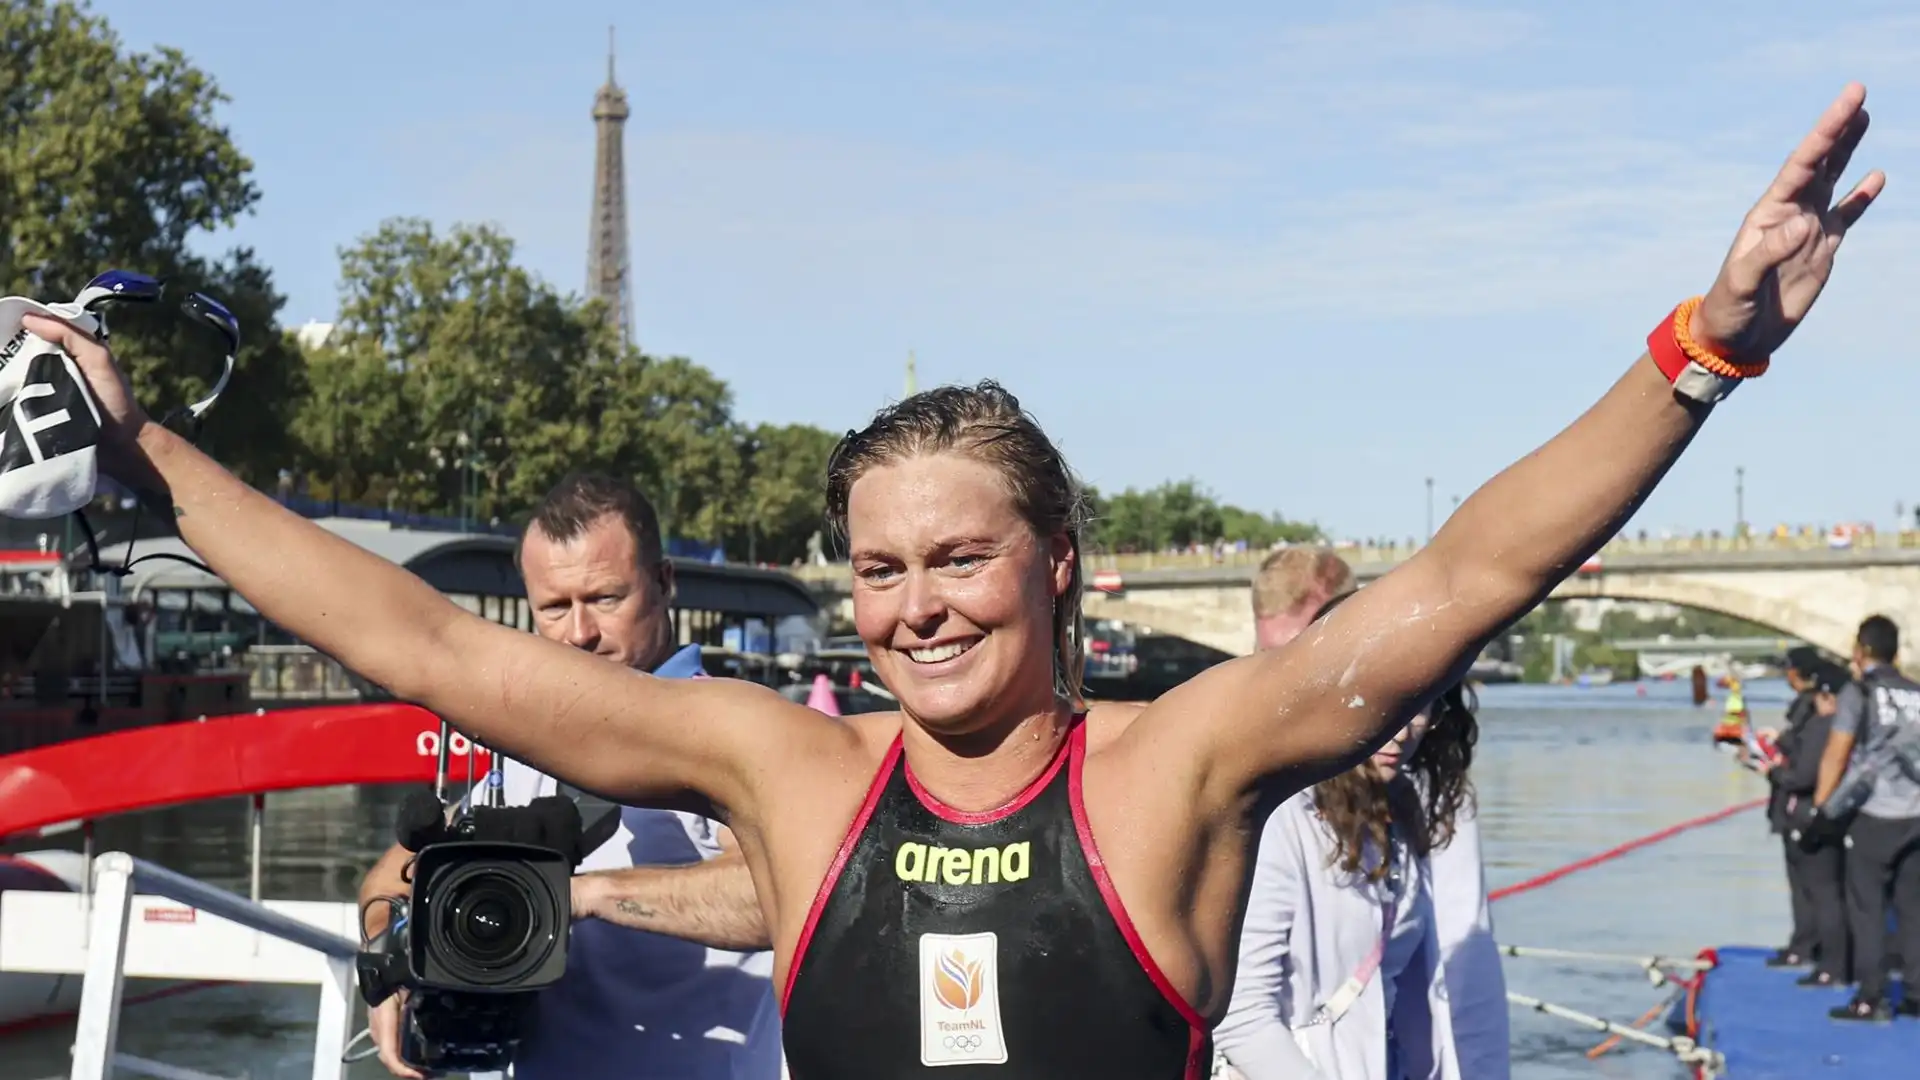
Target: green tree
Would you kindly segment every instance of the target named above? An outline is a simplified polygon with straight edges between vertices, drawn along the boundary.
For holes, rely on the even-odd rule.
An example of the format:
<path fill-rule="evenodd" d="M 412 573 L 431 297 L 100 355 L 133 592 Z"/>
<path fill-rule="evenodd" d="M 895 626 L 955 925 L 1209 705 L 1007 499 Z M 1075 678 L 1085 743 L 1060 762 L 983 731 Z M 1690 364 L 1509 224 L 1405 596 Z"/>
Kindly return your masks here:
<path fill-rule="evenodd" d="M 1163 550 L 1169 543 L 1169 535 L 1157 495 L 1152 492 L 1141 492 L 1128 487 L 1119 494 L 1101 500 L 1094 530 L 1094 546 L 1099 549 L 1126 552 Z"/>
<path fill-rule="evenodd" d="M 295 418 L 294 431 L 304 450 L 304 462 L 312 496 L 349 503 L 398 504 L 405 443 L 397 434 L 409 430 L 402 375 L 377 350 L 355 347 L 328 347 L 309 352 L 305 372 L 309 392 Z"/>
<path fill-rule="evenodd" d="M 789 563 L 806 557 L 808 541 L 816 533 L 823 533 L 826 465 L 838 438 L 826 430 L 802 424 L 773 425 L 763 423 L 743 433 L 742 441 L 747 477 L 745 501 L 739 512 L 744 538 L 736 537 L 729 545 L 729 551 L 757 562 Z"/>
<path fill-rule="evenodd" d="M 67 300 L 88 280 L 109 267 L 139 271 L 166 279 L 171 299 L 160 310 L 124 308 L 114 318 L 115 346 L 145 404 L 161 417 L 205 392 L 222 363 L 216 336 L 179 316 L 176 302 L 189 290 L 204 289 L 224 302 L 242 321 L 244 342 L 232 383 L 202 432 L 202 443 L 254 483 L 268 483 L 292 451 L 287 424 L 302 390 L 297 356 L 275 324 L 283 302 L 267 273 L 244 249 L 212 261 L 188 251 L 190 240 L 233 223 L 258 200 L 250 165 L 214 115 L 226 96 L 175 48 L 128 54 L 106 22 L 75 3 L 14 0 L 0 11 L 0 290 L 50 300 Z"/>
<path fill-rule="evenodd" d="M 567 471 L 592 467 L 630 478 L 656 501 L 667 534 L 714 543 L 766 534 L 779 549 L 798 514 L 780 461 L 799 446 L 792 432 L 774 431 L 768 479 L 757 488 L 748 466 L 756 446 L 733 420 L 731 390 L 709 370 L 685 358 L 652 359 L 621 343 L 594 306 L 561 294 L 515 263 L 513 241 L 490 227 L 457 225 L 442 232 L 419 219 L 393 219 L 342 252 L 341 312 L 334 339 L 310 356 L 306 375 L 313 387 L 298 425 L 315 494 L 439 513 L 469 512 L 479 520 L 517 518 Z"/>
<path fill-rule="evenodd" d="M 409 510 L 468 514 L 481 521 L 519 513 L 567 469 L 593 464 L 594 423 L 580 408 L 585 373 L 612 369 L 630 358 L 605 327 L 515 263 L 512 241 L 489 227 L 456 226 L 442 235 L 419 219 L 393 219 L 341 253 L 341 310 L 334 337 L 308 357 L 309 395 L 296 428 L 308 450 L 308 470 L 316 495 L 358 502 L 383 502 Z"/>
<path fill-rule="evenodd" d="M 1155 491 L 1167 538 L 1174 546 L 1185 547 L 1194 544 L 1206 544 L 1222 538 L 1220 508 L 1208 491 L 1192 479 L 1163 484 Z"/>
<path fill-rule="evenodd" d="M 1086 538 L 1089 543 L 1095 543 L 1107 517 L 1110 504 L 1108 499 L 1093 484 L 1082 484 L 1082 496 L 1089 525 L 1086 531 Z"/>
<path fill-rule="evenodd" d="M 1307 542 L 1325 539 L 1317 526 L 1290 521 L 1278 514 L 1261 514 L 1221 503 L 1195 480 L 1164 483 L 1145 492 L 1129 488 L 1113 497 L 1101 497 L 1097 491 L 1091 493 L 1095 514 L 1092 546 L 1105 551 L 1153 551 L 1196 544 L 1245 541 L 1250 547 L 1268 547 L 1280 541 Z"/>
<path fill-rule="evenodd" d="M 1309 543 L 1322 541 L 1327 538 L 1317 525 L 1289 520 L 1277 513 L 1264 514 L 1230 505 L 1220 507 L 1221 525 L 1221 538 L 1230 542 L 1244 540 L 1250 547 L 1265 548 L 1281 542 L 1296 543 Z"/>
<path fill-rule="evenodd" d="M 668 535 L 719 544 L 741 523 L 741 498 L 745 477 L 742 450 L 731 414 L 731 392 L 725 383 L 705 368 L 682 357 L 659 360 L 644 358 L 614 366 L 594 380 L 584 414 L 593 417 L 592 457 L 634 479 L 654 499 L 663 529 Z"/>

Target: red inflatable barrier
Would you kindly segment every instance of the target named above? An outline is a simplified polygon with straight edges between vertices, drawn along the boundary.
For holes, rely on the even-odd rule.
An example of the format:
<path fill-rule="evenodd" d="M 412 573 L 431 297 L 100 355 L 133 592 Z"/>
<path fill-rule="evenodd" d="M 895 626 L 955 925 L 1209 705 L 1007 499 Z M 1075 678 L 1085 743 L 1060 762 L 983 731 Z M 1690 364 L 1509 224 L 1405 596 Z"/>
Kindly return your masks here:
<path fill-rule="evenodd" d="M 50 825 L 195 801 L 275 791 L 353 784 L 432 783 L 438 757 L 440 721 L 433 713 L 413 705 L 385 703 L 320 706 L 245 714 L 153 726 L 83 738 L 0 757 L 0 838 L 30 832 Z M 489 767 L 488 753 L 455 732 L 448 740 L 450 771 L 458 777 L 466 772 L 465 760 L 472 754 L 476 775 Z"/>

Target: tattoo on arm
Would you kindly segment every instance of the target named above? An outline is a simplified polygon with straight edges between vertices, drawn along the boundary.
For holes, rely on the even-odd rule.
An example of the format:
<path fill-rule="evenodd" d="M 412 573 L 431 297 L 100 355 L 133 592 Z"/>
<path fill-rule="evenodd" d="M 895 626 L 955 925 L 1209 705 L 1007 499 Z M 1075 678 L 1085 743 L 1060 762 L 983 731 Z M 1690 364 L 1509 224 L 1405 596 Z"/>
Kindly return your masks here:
<path fill-rule="evenodd" d="M 656 910 L 635 900 L 626 898 L 620 898 L 615 901 L 616 910 L 623 916 L 630 919 L 647 921 L 654 920 L 660 917 L 660 913 Z"/>

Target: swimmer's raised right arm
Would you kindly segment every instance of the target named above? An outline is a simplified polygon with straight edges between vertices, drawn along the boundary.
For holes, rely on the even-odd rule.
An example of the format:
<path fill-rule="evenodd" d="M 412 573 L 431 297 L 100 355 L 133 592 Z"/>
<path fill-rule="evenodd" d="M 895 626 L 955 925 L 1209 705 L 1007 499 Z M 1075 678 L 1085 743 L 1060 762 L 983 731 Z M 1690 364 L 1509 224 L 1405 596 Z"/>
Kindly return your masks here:
<path fill-rule="evenodd" d="M 145 416 L 105 347 L 59 321 L 29 316 L 34 333 L 61 344 L 83 370 L 102 408 L 102 456 L 112 474 L 176 520 L 182 538 L 223 580 L 271 621 L 403 699 L 417 702 L 492 748 L 586 789 L 631 805 L 681 809 L 717 817 L 713 806 L 741 808 L 754 762 L 779 751 L 779 739 L 834 722 L 763 687 L 734 680 L 656 679 L 572 648 L 480 618 L 454 604 L 416 576 L 299 516 L 246 485 L 206 454 Z"/>

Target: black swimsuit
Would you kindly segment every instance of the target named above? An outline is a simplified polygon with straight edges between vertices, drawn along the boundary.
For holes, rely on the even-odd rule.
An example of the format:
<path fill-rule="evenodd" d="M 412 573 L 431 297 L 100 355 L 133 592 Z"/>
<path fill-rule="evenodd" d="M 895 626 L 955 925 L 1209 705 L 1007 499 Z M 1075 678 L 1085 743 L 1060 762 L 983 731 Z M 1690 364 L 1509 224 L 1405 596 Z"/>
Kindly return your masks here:
<path fill-rule="evenodd" d="M 1139 941 L 1102 864 L 1087 825 L 1080 792 L 1086 727 L 1077 717 L 1060 756 L 1027 790 L 1002 809 L 974 814 L 947 808 L 917 784 L 896 740 L 821 887 L 797 945 L 784 994 L 784 1044 L 792 1080 L 885 1080 L 913 1075 L 1035 1080 L 1082 1076 L 1114 1080 L 1196 1080 L 1209 1074 L 1212 1052 L 1209 1027 L 1172 988 Z"/>

